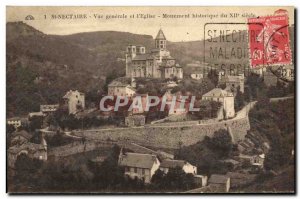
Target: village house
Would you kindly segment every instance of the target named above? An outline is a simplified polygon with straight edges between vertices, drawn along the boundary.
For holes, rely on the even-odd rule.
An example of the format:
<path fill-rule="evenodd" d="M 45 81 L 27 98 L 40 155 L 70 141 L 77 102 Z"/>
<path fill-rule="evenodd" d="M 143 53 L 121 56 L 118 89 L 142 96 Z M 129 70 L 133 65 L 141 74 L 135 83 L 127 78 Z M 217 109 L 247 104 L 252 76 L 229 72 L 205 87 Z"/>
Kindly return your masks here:
<path fill-rule="evenodd" d="M 220 80 L 219 81 L 219 85 L 221 84 L 225 84 L 226 86 L 226 90 L 230 91 L 234 93 L 237 93 L 237 89 L 239 88 L 239 91 L 243 93 L 244 93 L 244 85 L 245 79 L 244 74 L 239 74 L 241 75 L 232 76 L 234 75 L 229 75 L 221 76 Z"/>
<path fill-rule="evenodd" d="M 22 126 L 22 119 L 18 117 L 15 117 L 7 119 L 7 124 L 9 125 L 13 125 L 16 129 Z"/>
<path fill-rule="evenodd" d="M 166 174 L 168 173 L 170 169 L 181 168 L 185 173 L 190 174 L 188 173 L 195 175 L 197 174 L 197 167 L 192 165 L 188 162 L 183 160 L 176 160 L 166 159 L 162 161 L 160 165 L 160 170 L 164 172 Z"/>
<path fill-rule="evenodd" d="M 209 186 L 213 189 L 217 189 L 221 191 L 219 192 L 229 192 L 230 186 L 230 178 L 227 176 L 226 175 L 212 174 L 209 179 L 208 182 Z"/>
<path fill-rule="evenodd" d="M 139 107 L 134 107 L 132 110 L 132 114 L 140 114 L 144 113 L 147 109 L 147 108 L 149 105 L 149 98 L 148 93 L 144 94 L 139 94 L 137 93 L 134 95 L 133 102 L 136 101 L 138 103 L 142 102 L 141 103 Z"/>
<path fill-rule="evenodd" d="M 182 98 L 186 96 L 182 96 L 181 92 L 176 93 L 172 94 L 171 91 L 172 90 L 167 90 L 161 99 L 166 100 L 166 106 L 168 110 L 168 115 L 183 115 L 187 113 L 188 112 L 189 104 L 189 103 L 187 98 Z M 173 106 L 171 104 L 174 99 Z"/>
<path fill-rule="evenodd" d="M 155 39 L 155 48 L 150 51 L 151 52 L 146 53 L 146 47 L 139 45 L 131 45 L 127 46 L 126 55 L 126 77 L 141 77 L 162 78 L 173 78 L 175 77 L 179 79 L 183 79 L 183 70 L 181 66 L 177 63 L 175 58 L 172 57 L 167 49 L 167 41 L 165 36 L 162 30 L 160 29 Z"/>
<path fill-rule="evenodd" d="M 160 162 L 156 156 L 154 155 L 149 154 L 131 153 L 127 153 L 123 154 L 122 150 L 121 150 L 118 163 L 120 167 L 121 166 L 124 167 L 125 171 L 124 175 L 127 176 L 132 179 L 139 179 L 146 183 L 151 183 L 151 179 L 152 177 L 159 168 Z"/>
<path fill-rule="evenodd" d="M 231 118 L 235 116 L 234 103 L 234 97 L 232 93 L 225 90 L 223 90 L 220 88 L 214 88 L 214 89 L 208 92 L 202 96 L 202 100 L 206 100 L 220 102 L 222 103 L 224 114 L 224 118 L 229 119 L 227 118 Z"/>
<path fill-rule="evenodd" d="M 41 161 L 46 161 L 47 159 L 47 144 L 44 138 L 42 138 L 40 144 L 37 144 L 29 142 L 25 143 L 21 145 L 15 145 L 9 148 L 7 152 L 8 152 L 8 167 L 13 169 L 14 167 L 15 169 L 15 163 L 19 155 L 24 154 L 28 156 L 29 158 L 43 160 Z"/>
<path fill-rule="evenodd" d="M 197 186 L 198 187 L 203 187 L 207 186 L 208 177 L 204 175 L 194 175 L 194 182 Z"/>
<path fill-rule="evenodd" d="M 33 118 L 34 117 L 43 117 L 46 115 L 42 112 L 32 112 L 28 114 L 28 118 L 29 120 Z"/>
<path fill-rule="evenodd" d="M 26 143 L 29 142 L 32 137 L 32 135 L 28 133 L 28 132 L 24 130 L 19 130 L 21 131 L 16 131 L 11 134 L 10 137 L 10 144 L 11 146 L 16 145 L 21 145 Z"/>
<path fill-rule="evenodd" d="M 203 79 L 203 74 L 199 73 L 193 73 L 190 75 L 192 79 L 199 80 Z"/>
<path fill-rule="evenodd" d="M 242 186 L 244 186 L 256 180 L 257 174 L 250 174 L 246 172 L 227 172 L 226 175 L 227 176 L 230 178 L 230 187 L 232 188 L 236 188 Z"/>
<path fill-rule="evenodd" d="M 112 81 L 108 86 L 108 95 L 113 96 L 130 97 L 128 98 L 133 97 L 136 92 L 136 90 L 133 86 L 128 83 L 125 82 L 121 80 L 115 79 L 117 80 Z M 135 84 L 134 81 L 133 84 Z"/>
<path fill-rule="evenodd" d="M 85 109 L 85 97 L 84 93 L 82 93 L 76 90 L 77 91 L 73 91 L 71 90 L 67 92 L 65 96 L 63 96 L 64 101 L 65 99 L 65 104 L 68 108 L 69 114 L 76 114 L 76 113 Z"/>
<path fill-rule="evenodd" d="M 265 154 L 263 153 L 261 154 L 250 155 L 240 154 L 239 157 L 241 160 L 242 161 L 250 165 L 255 167 L 262 168 L 264 167 Z"/>
<path fill-rule="evenodd" d="M 257 167 L 262 168 L 264 167 L 265 155 L 266 154 L 261 154 L 253 156 L 252 160 L 251 158 L 251 163 L 252 165 Z"/>
<path fill-rule="evenodd" d="M 49 105 L 40 105 L 40 112 L 42 112 L 44 114 L 48 114 L 54 112 L 59 108 L 59 104 L 51 104 Z"/>
<path fill-rule="evenodd" d="M 140 115 L 130 115 L 126 117 L 125 118 L 125 125 L 129 127 L 138 126 L 144 126 L 145 124 L 145 117 L 146 116 L 142 115 L 138 114 Z"/>

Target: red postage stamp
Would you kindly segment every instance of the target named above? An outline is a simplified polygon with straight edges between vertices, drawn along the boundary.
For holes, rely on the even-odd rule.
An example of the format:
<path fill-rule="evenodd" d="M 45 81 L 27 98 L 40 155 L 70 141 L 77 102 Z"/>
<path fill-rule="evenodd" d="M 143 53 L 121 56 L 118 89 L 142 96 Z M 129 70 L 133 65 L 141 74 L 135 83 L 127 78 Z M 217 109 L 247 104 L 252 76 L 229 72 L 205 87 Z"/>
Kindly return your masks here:
<path fill-rule="evenodd" d="M 270 66 L 275 65 L 290 64 L 292 60 L 290 45 L 288 25 L 288 17 L 287 13 L 282 10 L 276 11 L 274 16 L 270 16 L 253 18 L 248 18 L 249 38 L 250 60 L 250 64 L 252 68 L 255 68 L 263 66 Z"/>

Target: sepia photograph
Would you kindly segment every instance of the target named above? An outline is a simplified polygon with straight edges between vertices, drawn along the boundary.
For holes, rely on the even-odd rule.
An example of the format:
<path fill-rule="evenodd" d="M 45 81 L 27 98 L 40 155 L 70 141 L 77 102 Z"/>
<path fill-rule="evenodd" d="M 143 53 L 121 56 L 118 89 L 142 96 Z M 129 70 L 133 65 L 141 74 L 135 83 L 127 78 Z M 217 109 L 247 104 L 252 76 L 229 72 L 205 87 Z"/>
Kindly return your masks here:
<path fill-rule="evenodd" d="M 295 8 L 291 6 L 217 6 L 211 7 L 185 6 L 6 6 L 6 70 L 6 193 L 11 194 L 181 194 L 188 195 L 219 194 L 296 194 L 296 171 L 295 164 L 296 136 L 295 61 L 296 51 Z"/>

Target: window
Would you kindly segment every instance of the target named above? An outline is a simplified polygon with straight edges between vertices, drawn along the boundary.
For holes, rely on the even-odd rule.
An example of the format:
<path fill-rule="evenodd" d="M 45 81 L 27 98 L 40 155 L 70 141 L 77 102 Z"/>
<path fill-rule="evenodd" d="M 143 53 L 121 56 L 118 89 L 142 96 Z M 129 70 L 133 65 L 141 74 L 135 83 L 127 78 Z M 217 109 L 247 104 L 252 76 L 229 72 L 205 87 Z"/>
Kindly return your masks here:
<path fill-rule="evenodd" d="M 145 175 L 145 169 L 142 169 L 142 174 Z"/>
<path fill-rule="evenodd" d="M 125 167 L 125 172 L 128 172 L 129 171 L 129 167 Z"/>
<path fill-rule="evenodd" d="M 160 48 L 163 48 L 163 45 L 160 45 Z"/>
<path fill-rule="evenodd" d="M 137 173 L 137 168 L 134 168 L 134 173 Z"/>

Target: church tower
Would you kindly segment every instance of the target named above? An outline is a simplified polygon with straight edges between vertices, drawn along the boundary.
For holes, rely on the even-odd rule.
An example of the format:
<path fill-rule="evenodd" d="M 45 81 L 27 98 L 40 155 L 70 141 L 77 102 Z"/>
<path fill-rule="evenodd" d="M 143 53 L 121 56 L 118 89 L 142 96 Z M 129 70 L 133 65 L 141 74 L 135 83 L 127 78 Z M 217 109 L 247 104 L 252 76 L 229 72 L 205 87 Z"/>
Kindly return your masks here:
<path fill-rule="evenodd" d="M 155 39 L 155 48 L 158 49 L 166 49 L 166 42 L 167 44 L 166 38 L 162 30 L 163 29 L 160 29 Z"/>

